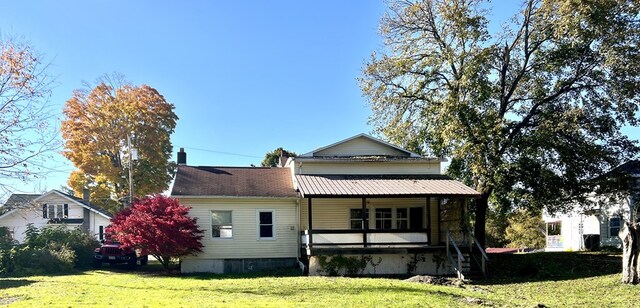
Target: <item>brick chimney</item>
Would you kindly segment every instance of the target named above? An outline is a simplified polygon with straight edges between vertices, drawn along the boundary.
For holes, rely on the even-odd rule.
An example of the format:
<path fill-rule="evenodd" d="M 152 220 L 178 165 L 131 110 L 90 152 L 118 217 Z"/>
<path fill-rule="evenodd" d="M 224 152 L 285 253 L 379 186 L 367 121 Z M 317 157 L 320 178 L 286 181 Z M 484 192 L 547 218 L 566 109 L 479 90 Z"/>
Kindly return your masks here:
<path fill-rule="evenodd" d="M 83 193 L 82 197 L 83 201 L 89 202 L 90 200 L 90 193 L 89 189 L 85 188 L 83 188 L 82 193 Z"/>
<path fill-rule="evenodd" d="M 187 155 L 185 151 L 184 152 L 184 148 L 180 148 L 180 150 L 177 154 L 177 164 L 180 165 L 186 165 L 187 163 Z"/>

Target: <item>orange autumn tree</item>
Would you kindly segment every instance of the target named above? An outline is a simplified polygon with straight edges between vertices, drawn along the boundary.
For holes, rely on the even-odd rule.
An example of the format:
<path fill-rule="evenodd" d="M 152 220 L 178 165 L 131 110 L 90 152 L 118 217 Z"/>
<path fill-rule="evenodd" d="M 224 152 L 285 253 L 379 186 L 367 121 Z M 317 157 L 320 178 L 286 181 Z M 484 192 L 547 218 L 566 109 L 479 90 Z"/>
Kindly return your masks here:
<path fill-rule="evenodd" d="M 120 210 L 120 201 L 129 196 L 129 160 L 128 137 L 133 148 L 137 150 L 137 159 L 133 159 L 133 196 L 142 196 L 161 192 L 167 188 L 174 168 L 169 162 L 172 151 L 170 136 L 173 132 L 178 118 L 174 111 L 174 105 L 170 103 L 155 89 L 146 85 L 136 86 L 124 81 L 122 76 L 103 76 L 95 87 L 75 90 L 71 98 L 66 102 L 63 113 L 65 117 L 61 127 L 65 145 L 64 155 L 79 169 L 71 174 L 68 184 L 79 196 L 84 188 L 90 189 L 92 202 L 103 206 L 113 212 Z"/>

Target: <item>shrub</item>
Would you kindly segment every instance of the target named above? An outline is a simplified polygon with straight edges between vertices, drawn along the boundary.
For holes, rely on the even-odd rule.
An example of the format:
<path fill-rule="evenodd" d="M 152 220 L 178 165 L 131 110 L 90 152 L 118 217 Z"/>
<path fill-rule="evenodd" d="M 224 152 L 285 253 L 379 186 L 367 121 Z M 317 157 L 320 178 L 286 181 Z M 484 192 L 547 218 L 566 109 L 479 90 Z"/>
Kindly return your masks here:
<path fill-rule="evenodd" d="M 11 254 L 11 250 L 16 244 L 15 240 L 12 238 L 8 228 L 6 227 L 0 227 L 0 273 L 5 273 L 9 270 Z"/>
<path fill-rule="evenodd" d="M 13 274 L 24 275 L 51 274 L 68 272 L 73 269 L 74 265 L 75 254 L 73 250 L 67 246 L 53 243 L 47 247 L 32 247 L 28 246 L 16 247 L 11 251 L 11 258 L 9 268 Z"/>
<path fill-rule="evenodd" d="M 69 272 L 74 268 L 86 268 L 91 265 L 94 249 L 99 246 L 99 242 L 91 235 L 79 229 L 68 229 L 64 226 L 45 227 L 40 230 L 29 223 L 25 232 L 25 243 L 21 245 L 12 242 L 5 245 L 2 241 L 2 233 L 0 229 L 0 273 L 16 275 L 49 274 Z"/>
<path fill-rule="evenodd" d="M 74 252 L 74 267 L 79 268 L 88 268 L 91 264 L 94 249 L 100 245 L 93 235 L 87 233 L 79 229 L 75 229 L 69 230 L 64 226 L 46 227 L 39 230 L 31 225 L 27 227 L 25 245 L 38 248 L 46 248 L 52 247 L 62 246 L 66 246 Z"/>

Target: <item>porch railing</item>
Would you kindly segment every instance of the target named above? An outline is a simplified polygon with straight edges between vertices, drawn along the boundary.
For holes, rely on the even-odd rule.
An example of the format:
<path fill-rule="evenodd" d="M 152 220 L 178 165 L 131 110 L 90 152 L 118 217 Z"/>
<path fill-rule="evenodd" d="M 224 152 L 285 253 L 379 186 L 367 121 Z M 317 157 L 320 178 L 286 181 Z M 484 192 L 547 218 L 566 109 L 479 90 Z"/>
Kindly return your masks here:
<path fill-rule="evenodd" d="M 358 248 L 373 247 L 377 248 L 384 247 L 419 245 L 426 245 L 430 244 L 428 234 L 428 230 L 424 229 L 406 230 L 396 230 L 398 229 L 386 230 L 371 229 L 365 230 L 315 230 L 306 230 L 302 232 L 302 244 L 307 247 L 315 247 Z"/>
<path fill-rule="evenodd" d="M 480 256 L 481 262 L 480 262 L 482 274 L 486 276 L 487 274 L 487 266 L 486 264 L 488 260 L 489 262 L 489 258 L 485 251 L 473 233 L 471 233 L 471 237 L 477 249 L 480 253 Z M 471 256 L 475 257 L 473 253 L 473 245 L 471 245 Z"/>
<path fill-rule="evenodd" d="M 562 243 L 561 236 L 559 235 L 548 235 L 546 238 L 546 247 L 549 248 L 562 248 Z"/>
<path fill-rule="evenodd" d="M 465 260 L 464 256 L 458 247 L 451 234 L 448 230 L 446 233 L 446 253 L 451 264 L 456 274 L 459 279 L 464 279 L 463 269 L 462 264 Z M 450 246 L 454 247 L 456 254 L 456 258 L 453 257 L 451 251 Z"/>

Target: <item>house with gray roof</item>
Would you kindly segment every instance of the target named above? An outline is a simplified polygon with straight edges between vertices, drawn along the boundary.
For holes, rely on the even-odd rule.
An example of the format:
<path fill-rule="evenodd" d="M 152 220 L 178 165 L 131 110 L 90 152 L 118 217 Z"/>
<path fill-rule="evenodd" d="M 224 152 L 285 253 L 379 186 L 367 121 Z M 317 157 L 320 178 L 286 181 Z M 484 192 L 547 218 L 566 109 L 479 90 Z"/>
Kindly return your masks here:
<path fill-rule="evenodd" d="M 32 224 L 38 228 L 53 226 L 64 226 L 68 228 L 79 228 L 87 232 L 94 234 L 99 241 L 104 237 L 104 230 L 110 223 L 111 215 L 103 209 L 93 204 L 87 199 L 79 198 L 62 192 L 57 190 L 52 190 L 43 194 L 12 194 L 2 207 L 4 211 L 0 218 L 0 227 L 6 227 L 15 240 L 19 242 L 23 242 L 25 238 L 25 232 L 28 224 Z"/>
<path fill-rule="evenodd" d="M 619 195 L 613 196 L 606 194 L 591 193 L 590 199 L 596 205 L 589 207 L 577 204 L 572 211 L 565 213 L 558 213 L 554 215 L 543 214 L 543 219 L 546 225 L 545 231 L 546 239 L 545 251 L 567 251 L 594 250 L 604 247 L 622 247 L 622 241 L 618 235 L 625 222 L 630 223 L 640 222 L 640 160 L 631 160 L 608 172 L 602 177 L 624 187 Z"/>
<path fill-rule="evenodd" d="M 469 200 L 478 196 L 478 192 L 441 173 L 442 158 L 424 156 L 364 134 L 360 134 L 296 157 L 283 157 L 281 166 L 272 168 L 193 166 L 187 165 L 186 154 L 182 149 L 178 156 L 178 168 L 171 195 L 190 208 L 190 215 L 197 218 L 200 226 L 205 232 L 203 253 L 181 259 L 182 272 L 208 272 L 221 273 L 244 272 L 298 265 L 311 275 L 320 275 L 332 272 L 354 274 L 354 269 L 328 268 L 327 261 L 338 256 L 359 261 L 355 274 L 369 275 L 414 274 L 442 274 L 455 273 L 463 275 L 471 270 L 474 242 L 465 219 Z M 475 259 L 481 267 L 482 250 Z"/>

